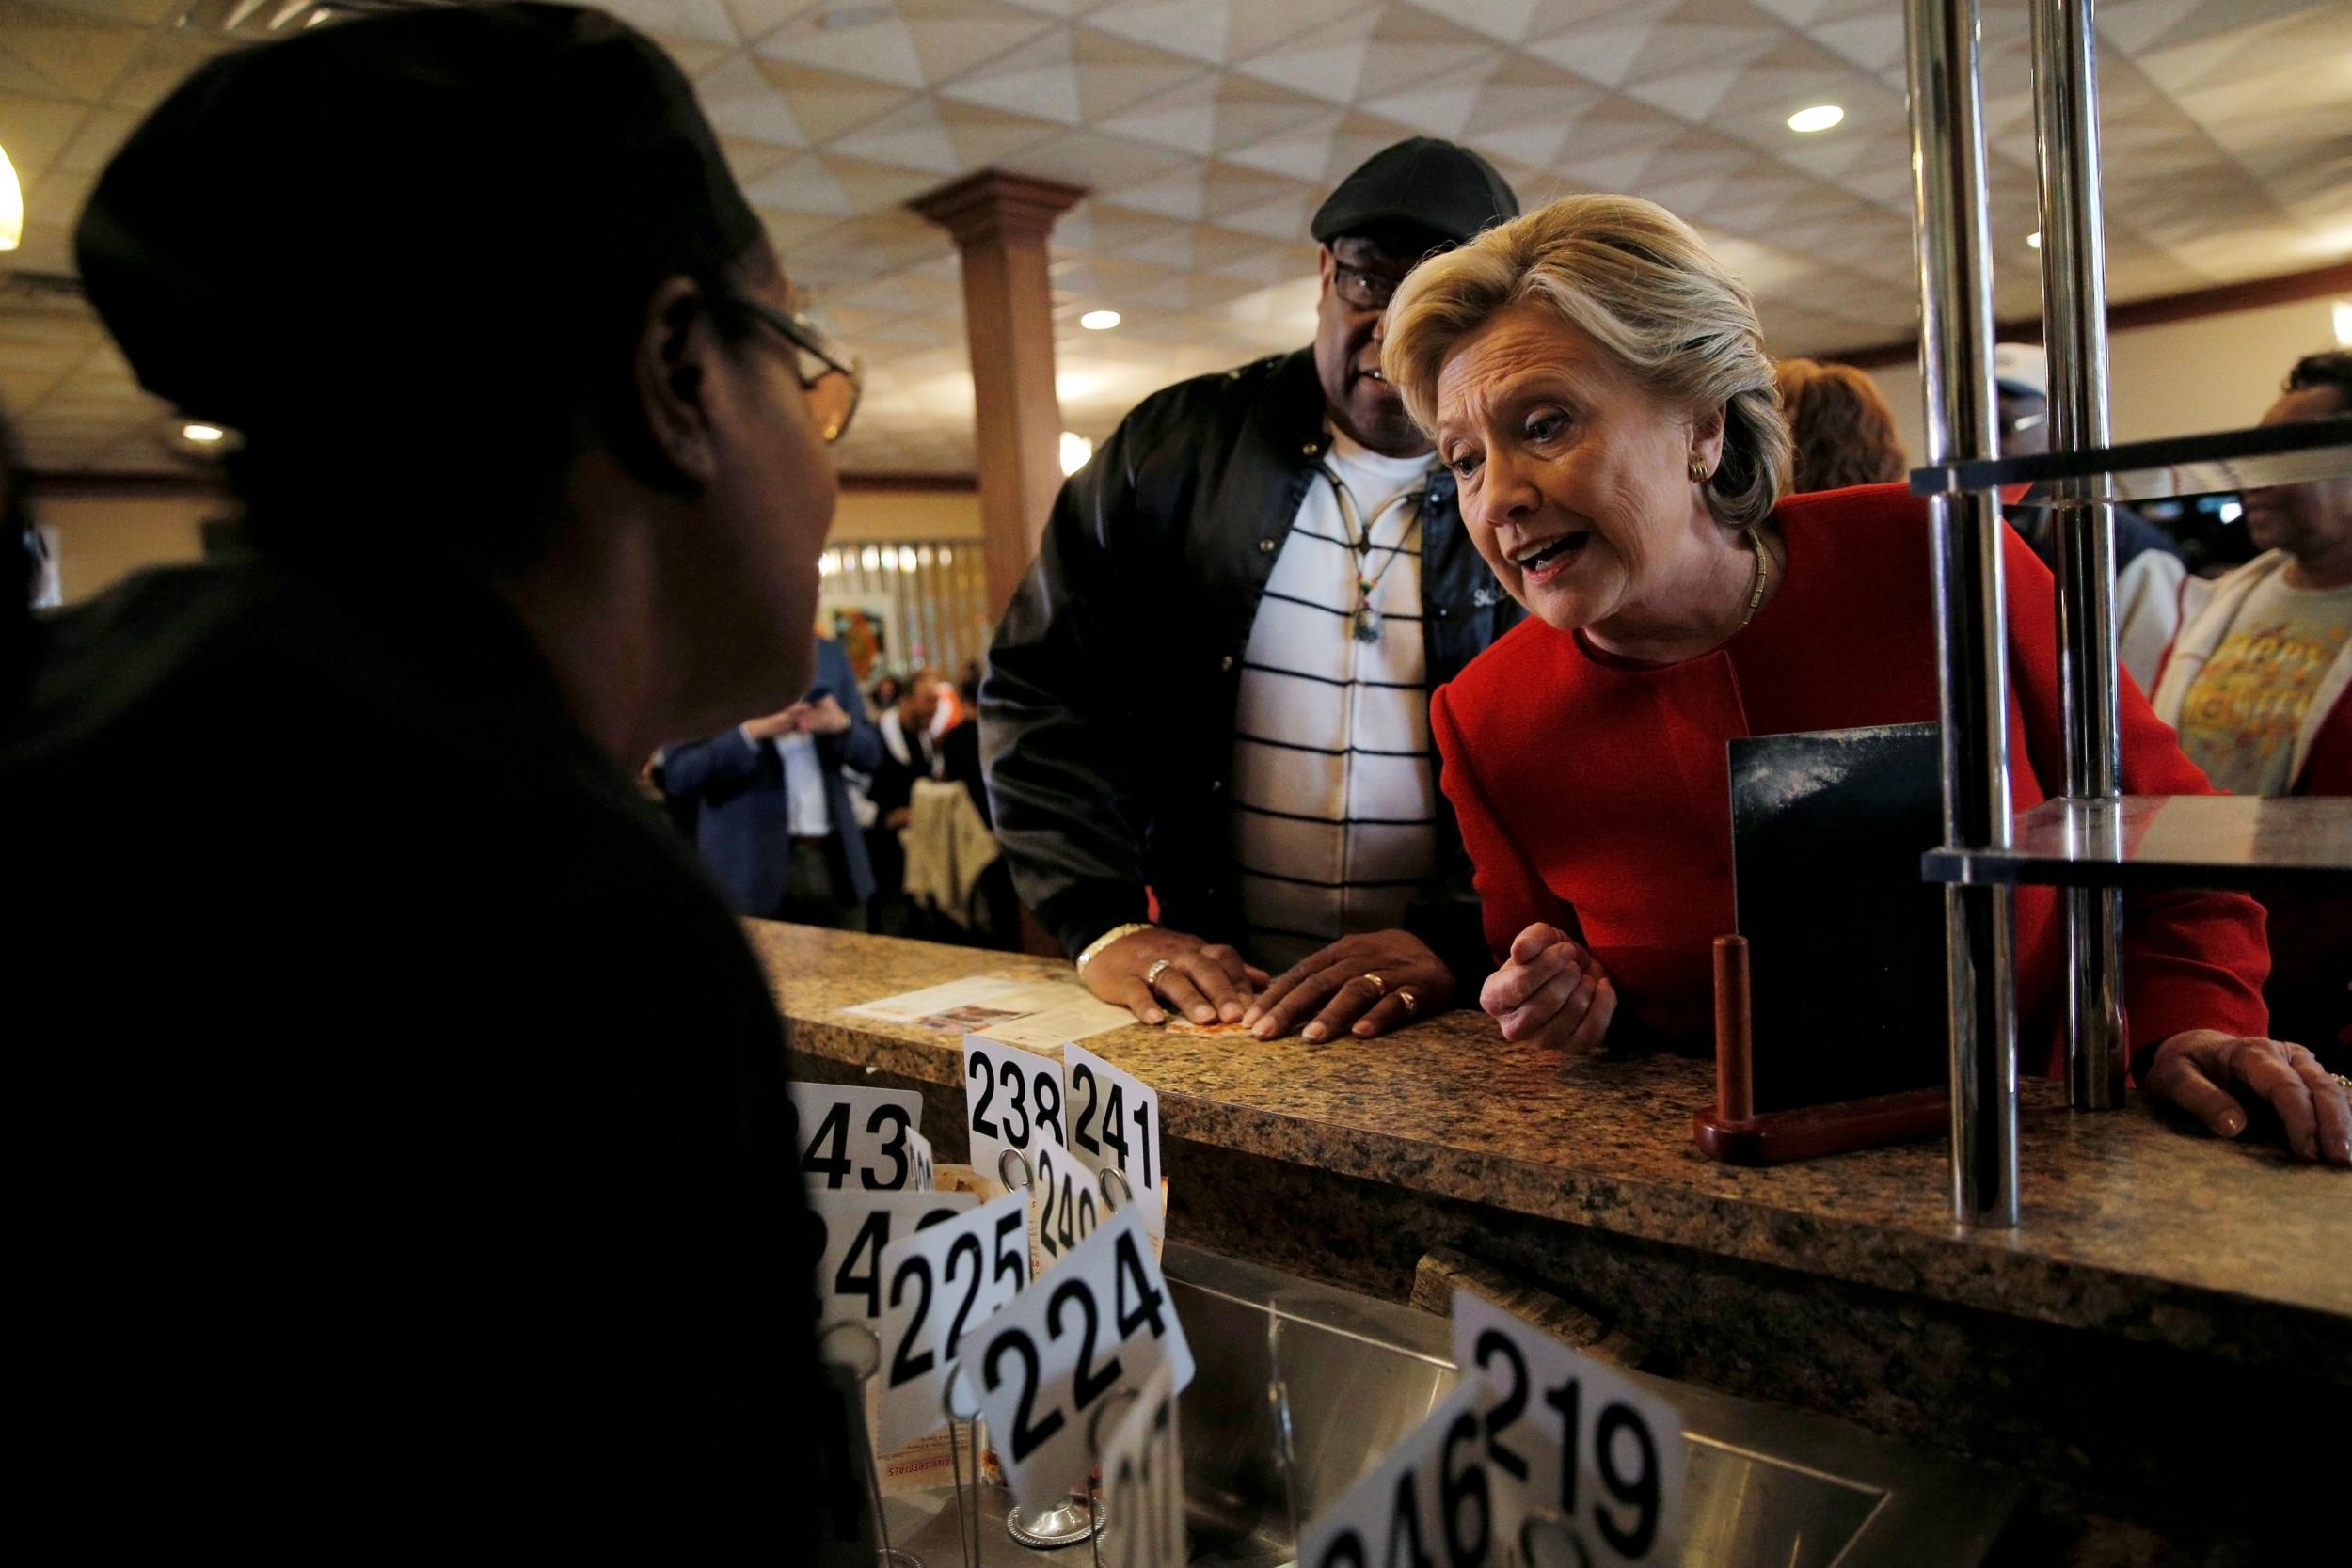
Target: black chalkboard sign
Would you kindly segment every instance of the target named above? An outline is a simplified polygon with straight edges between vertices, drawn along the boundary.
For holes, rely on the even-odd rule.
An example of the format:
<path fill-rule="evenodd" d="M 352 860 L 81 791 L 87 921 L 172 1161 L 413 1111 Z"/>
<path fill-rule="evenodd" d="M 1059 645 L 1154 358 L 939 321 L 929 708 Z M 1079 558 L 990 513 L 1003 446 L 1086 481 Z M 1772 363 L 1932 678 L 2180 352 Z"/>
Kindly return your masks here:
<path fill-rule="evenodd" d="M 1780 1110 L 1940 1085 L 1947 1082 L 1947 978 L 1942 889 L 1921 879 L 1921 855 L 1942 840 L 1938 724 L 1909 724 L 1747 737 L 1729 742 L 1738 931 L 1749 941 L 1755 1099 L 1757 1111 Z"/>

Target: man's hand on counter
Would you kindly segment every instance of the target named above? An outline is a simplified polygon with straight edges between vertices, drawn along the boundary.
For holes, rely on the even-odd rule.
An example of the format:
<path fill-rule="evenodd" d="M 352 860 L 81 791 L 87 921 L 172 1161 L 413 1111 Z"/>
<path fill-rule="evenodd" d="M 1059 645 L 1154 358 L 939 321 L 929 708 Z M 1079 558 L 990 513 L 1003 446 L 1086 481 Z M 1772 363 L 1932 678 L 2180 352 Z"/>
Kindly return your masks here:
<path fill-rule="evenodd" d="M 1167 1022 L 1163 1002 L 1200 1025 L 1240 1021 L 1256 991 L 1268 978 L 1266 972 L 1248 964 L 1232 946 L 1204 942 L 1197 937 L 1154 927 L 1137 930 L 1103 948 L 1086 962 L 1079 977 L 1097 998 L 1130 1009 L 1142 1023 L 1156 1025 Z M 1167 965 L 1152 973 L 1164 959 Z"/>
<path fill-rule="evenodd" d="M 1241 1020 L 1261 1040 L 1279 1037 L 1312 1016 L 1300 1032 L 1306 1041 L 1318 1044 L 1351 1029 L 1358 1037 L 1369 1038 L 1451 1006 L 1456 987 L 1453 974 L 1434 951 L 1411 933 L 1394 929 L 1347 936 L 1315 953 L 1270 981 Z"/>
<path fill-rule="evenodd" d="M 1614 988 L 1598 960 L 1559 927 L 1541 923 L 1529 926 L 1516 937 L 1504 964 L 1483 984 L 1481 1008 L 1497 1020 L 1504 1039 L 1560 1050 L 1566 1058 L 1599 1051 L 1604 1043 L 1616 1002 Z"/>
<path fill-rule="evenodd" d="M 2343 1082 L 2331 1076 L 2305 1046 L 2258 1037 L 2243 1037 L 2214 1030 L 2189 1030 L 2169 1037 L 2158 1047 L 2144 1085 L 2150 1096 L 2170 1101 L 2223 1137 L 2236 1137 L 2249 1123 L 2244 1101 L 2268 1107 L 2279 1118 L 2288 1148 L 2300 1159 L 2352 1167 L 2352 1099 Z"/>

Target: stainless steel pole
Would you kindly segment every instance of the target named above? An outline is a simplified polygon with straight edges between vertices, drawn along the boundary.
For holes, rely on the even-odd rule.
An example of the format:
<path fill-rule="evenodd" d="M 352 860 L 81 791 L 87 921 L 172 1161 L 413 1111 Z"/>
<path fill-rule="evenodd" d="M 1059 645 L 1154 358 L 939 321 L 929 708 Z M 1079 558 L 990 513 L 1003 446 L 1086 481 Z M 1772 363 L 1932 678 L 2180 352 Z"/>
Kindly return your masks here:
<path fill-rule="evenodd" d="M 2109 444 L 2101 166 L 2092 0 L 2033 0 L 2032 24 L 2041 214 L 2042 297 L 2050 375 L 2048 400 L 2052 451 Z M 2051 519 L 2057 548 L 2061 707 L 2066 741 L 2065 794 L 2077 800 L 2121 794 L 2119 688 L 2113 515 L 2101 481 L 2069 481 Z M 2067 1027 L 2070 1099 L 2076 1109 L 2112 1109 L 2122 1105 L 2126 1057 L 2119 949 L 2122 912 L 2120 889 L 2065 889 L 2062 911 L 2067 954 Z"/>
<path fill-rule="evenodd" d="M 1977 0 L 1906 0 L 1910 103 L 1922 313 L 1922 367 L 1929 462 L 1942 464 L 1991 457 L 1995 452 L 1992 308 Z M 1947 847 L 2006 849 L 2012 838 L 2008 759 L 2005 582 L 1998 493 L 1979 492 L 1932 499 Z M 1952 886 L 1946 888 L 1952 1123 L 1951 1194 L 1956 1221 L 1964 1225 L 2014 1226 L 2018 1220 L 2016 1058 L 2011 891 L 2003 886 Z"/>

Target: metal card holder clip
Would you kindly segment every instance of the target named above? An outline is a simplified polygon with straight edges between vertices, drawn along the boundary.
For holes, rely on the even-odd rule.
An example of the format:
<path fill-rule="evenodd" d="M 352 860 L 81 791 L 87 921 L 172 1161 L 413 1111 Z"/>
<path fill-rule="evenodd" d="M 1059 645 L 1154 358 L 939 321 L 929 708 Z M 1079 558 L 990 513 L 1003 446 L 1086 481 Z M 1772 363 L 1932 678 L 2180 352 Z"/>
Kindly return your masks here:
<path fill-rule="evenodd" d="M 839 1322 L 825 1328 L 818 1338 L 818 1355 L 821 1364 L 861 1393 L 848 1433 L 856 1451 L 861 1453 L 873 1509 L 872 1518 L 880 1544 L 876 1559 L 879 1568 L 926 1568 L 920 1558 L 890 1545 L 877 1459 L 864 1412 L 863 1388 L 881 1368 L 882 1348 L 878 1336 L 863 1323 Z"/>

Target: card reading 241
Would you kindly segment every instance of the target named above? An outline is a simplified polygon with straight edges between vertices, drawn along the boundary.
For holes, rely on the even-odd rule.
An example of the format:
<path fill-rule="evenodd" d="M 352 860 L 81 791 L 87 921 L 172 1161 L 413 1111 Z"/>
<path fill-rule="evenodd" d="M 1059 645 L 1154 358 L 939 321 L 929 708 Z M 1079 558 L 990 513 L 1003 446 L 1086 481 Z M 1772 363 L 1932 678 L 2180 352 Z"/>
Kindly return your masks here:
<path fill-rule="evenodd" d="M 1165 1217 L 1160 1184 L 1160 1111 L 1156 1092 L 1138 1079 L 1073 1042 L 1064 1049 L 1071 1155 L 1091 1173 L 1117 1169 L 1136 1202 L 1144 1209 L 1147 1228 L 1155 1239 L 1165 1238 Z"/>
<path fill-rule="evenodd" d="M 1115 1388 L 1140 1386 L 1165 1362 L 1176 1392 L 1190 1385 L 1194 1361 L 1138 1212 L 1127 1208 L 1106 1220 L 1054 1270 L 987 1322 L 963 1358 L 1016 1500 L 1025 1510 L 1046 1507 L 1086 1481 L 1095 1457 L 1089 1448 L 1091 1418 Z"/>

